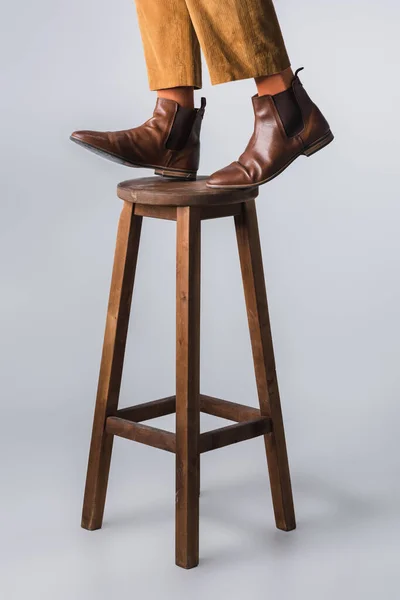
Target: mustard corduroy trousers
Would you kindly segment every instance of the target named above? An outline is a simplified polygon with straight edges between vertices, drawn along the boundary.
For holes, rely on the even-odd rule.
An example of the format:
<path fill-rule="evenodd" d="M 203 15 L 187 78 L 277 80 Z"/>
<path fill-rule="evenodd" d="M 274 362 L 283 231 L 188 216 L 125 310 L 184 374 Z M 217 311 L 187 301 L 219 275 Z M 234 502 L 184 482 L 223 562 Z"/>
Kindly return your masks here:
<path fill-rule="evenodd" d="M 155 90 L 181 86 L 192 86 L 197 89 L 202 88 L 201 47 L 209 70 L 212 85 L 216 84 L 277 73 L 289 67 L 290 65 L 278 20 L 272 0 L 135 0 L 147 67 L 150 89 Z"/>

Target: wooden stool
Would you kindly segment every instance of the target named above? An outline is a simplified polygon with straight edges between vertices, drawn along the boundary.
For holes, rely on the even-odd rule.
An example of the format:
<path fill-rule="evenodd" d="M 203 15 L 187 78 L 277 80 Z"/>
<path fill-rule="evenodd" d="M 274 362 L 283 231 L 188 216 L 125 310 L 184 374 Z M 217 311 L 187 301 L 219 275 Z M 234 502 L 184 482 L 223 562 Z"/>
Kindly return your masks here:
<path fill-rule="evenodd" d="M 152 177 L 120 183 L 117 194 L 124 202 L 119 225 L 94 419 L 81 526 L 92 531 L 102 526 L 113 441 L 115 435 L 175 453 L 176 457 L 176 564 L 185 568 L 197 567 L 199 559 L 199 510 L 200 454 L 241 441 L 264 435 L 276 524 L 280 530 L 289 531 L 296 527 L 289 469 L 269 318 L 255 202 L 259 188 L 221 190 L 206 188 L 204 177 L 192 182 L 176 181 Z M 200 232 L 202 219 L 234 216 L 239 251 L 258 391 L 260 410 L 200 394 L 199 368 L 200 362 Z M 177 221 L 176 358 L 176 395 L 152 402 L 118 410 L 118 403 L 142 221 L 144 216 Z M 200 434 L 200 411 L 230 420 L 236 423 L 210 432 Z M 141 422 L 176 412 L 176 434 L 142 424 Z"/>

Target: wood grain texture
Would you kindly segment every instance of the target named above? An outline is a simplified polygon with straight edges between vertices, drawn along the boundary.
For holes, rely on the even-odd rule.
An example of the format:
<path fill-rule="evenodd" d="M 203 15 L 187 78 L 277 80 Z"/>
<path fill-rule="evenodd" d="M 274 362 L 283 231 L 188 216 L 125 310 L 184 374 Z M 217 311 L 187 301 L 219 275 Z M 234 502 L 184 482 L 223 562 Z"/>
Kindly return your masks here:
<path fill-rule="evenodd" d="M 201 411 L 214 416 L 238 422 L 253 420 L 261 417 L 261 410 L 251 407 L 201 394 L 200 397 L 200 403 Z"/>
<path fill-rule="evenodd" d="M 200 411 L 214 416 L 238 422 L 245 421 L 254 420 L 261 417 L 261 413 L 260 409 L 200 394 Z M 174 413 L 176 410 L 176 396 L 171 396 L 164 398 L 152 401 L 117 410 L 115 416 L 136 422 L 145 421 Z"/>
<path fill-rule="evenodd" d="M 179 207 L 177 213 L 177 246 L 176 325 L 177 329 L 176 344 L 176 564 L 187 569 L 197 566 L 199 559 L 199 493 L 200 461 L 199 447 L 200 425 L 199 378 L 200 362 L 200 214 L 196 207 Z"/>
<path fill-rule="evenodd" d="M 177 207 L 173 206 L 146 204 L 137 204 L 136 202 L 134 210 L 136 215 L 145 217 L 156 218 L 164 220 L 176 221 L 177 215 Z M 220 205 L 211 205 L 201 206 L 200 219 L 203 220 L 209 220 L 234 216 L 240 214 L 241 208 L 241 204 L 224 204 Z"/>
<path fill-rule="evenodd" d="M 148 420 L 175 413 L 176 407 L 176 396 L 171 396 L 169 397 L 121 409 L 116 412 L 116 416 L 128 420 L 139 422 Z"/>
<path fill-rule="evenodd" d="M 276 523 L 278 528 L 288 531 L 296 527 L 285 437 L 276 371 L 255 203 L 259 188 L 232 190 L 214 190 L 205 186 L 206 177 L 191 182 L 175 181 L 154 177 L 124 182 L 118 188 L 119 196 L 125 200 L 119 224 L 94 419 L 82 519 L 82 526 L 87 529 L 99 529 L 102 524 L 114 435 L 176 453 L 176 564 L 187 569 L 197 566 L 199 559 L 199 518 L 200 454 L 254 437 L 264 435 Z M 200 394 L 200 288 L 201 220 L 234 216 L 252 346 L 260 409 L 239 404 Z M 177 221 L 176 310 L 176 395 L 118 410 L 118 405 L 130 311 L 143 216 Z M 200 411 L 236 422 L 235 423 L 200 435 Z M 176 434 L 145 425 L 140 422 L 174 413 L 176 410 Z"/>
<path fill-rule="evenodd" d="M 113 415 L 117 409 L 121 382 L 132 295 L 136 268 L 142 220 L 142 218 L 134 215 L 133 206 L 129 203 L 124 203 L 119 223 L 105 332 L 96 403 L 85 491 L 82 519 L 82 527 L 91 530 L 100 528 L 102 524 L 113 442 L 113 436 L 104 431 L 107 417 Z"/>
<path fill-rule="evenodd" d="M 207 177 L 200 177 L 195 181 L 182 181 L 158 177 L 151 177 L 125 181 L 120 183 L 117 190 L 118 195 L 122 200 L 143 205 L 184 206 L 213 206 L 239 203 L 256 198 L 258 194 L 258 187 L 234 190 L 215 189 L 206 187 Z"/>
<path fill-rule="evenodd" d="M 227 204 L 225 205 L 218 205 L 202 206 L 200 216 L 201 220 L 211 220 L 213 219 L 231 217 L 240 214 L 241 208 L 241 204 Z"/>
<path fill-rule="evenodd" d="M 271 432 L 272 422 L 270 418 L 262 417 L 251 421 L 238 423 L 200 434 L 200 452 L 203 453 L 214 450 L 257 437 L 265 434 Z"/>
<path fill-rule="evenodd" d="M 139 423 L 135 423 L 131 421 L 118 417 L 108 417 L 106 423 L 106 429 L 107 433 L 121 437 L 163 450 L 175 453 L 176 444 L 175 443 L 175 434 L 164 430 Z"/>
<path fill-rule="evenodd" d="M 271 485 L 276 524 L 279 529 L 290 531 L 296 526 L 289 467 L 275 362 L 261 251 L 255 201 L 243 202 L 241 215 L 235 218 L 236 230 L 249 324 L 259 400 L 262 415 L 272 418 L 273 431 L 265 436 L 265 441 Z"/>
<path fill-rule="evenodd" d="M 147 204 L 135 204 L 134 211 L 136 215 L 141 216 L 166 220 L 176 221 L 176 207 L 172 206 L 155 205 Z"/>

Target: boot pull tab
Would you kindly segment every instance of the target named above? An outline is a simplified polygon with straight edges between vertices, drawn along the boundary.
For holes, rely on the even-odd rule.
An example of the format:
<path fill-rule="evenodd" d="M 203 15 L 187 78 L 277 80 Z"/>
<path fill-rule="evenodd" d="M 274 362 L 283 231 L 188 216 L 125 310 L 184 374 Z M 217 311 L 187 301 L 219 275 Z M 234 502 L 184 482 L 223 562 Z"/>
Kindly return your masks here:
<path fill-rule="evenodd" d="M 294 78 L 298 78 L 298 73 L 300 73 L 303 69 L 304 71 L 304 67 L 302 67 L 300 68 L 295 71 Z"/>
<path fill-rule="evenodd" d="M 201 103 L 200 108 L 198 112 L 203 116 L 205 112 L 205 107 L 206 109 L 207 102 L 205 97 L 202 97 L 201 99 Z"/>

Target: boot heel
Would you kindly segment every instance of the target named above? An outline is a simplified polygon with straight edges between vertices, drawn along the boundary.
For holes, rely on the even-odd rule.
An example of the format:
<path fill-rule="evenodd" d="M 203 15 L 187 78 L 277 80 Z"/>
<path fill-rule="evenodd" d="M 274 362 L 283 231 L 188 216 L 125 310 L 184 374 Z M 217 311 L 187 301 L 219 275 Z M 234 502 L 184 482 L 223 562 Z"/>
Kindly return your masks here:
<path fill-rule="evenodd" d="M 330 130 L 325 136 L 310 146 L 304 149 L 303 154 L 308 157 L 312 156 L 314 154 L 326 146 L 334 140 L 334 136 Z"/>
<path fill-rule="evenodd" d="M 197 176 L 196 172 L 185 171 L 173 170 L 159 168 L 155 170 L 155 174 L 163 177 L 184 180 L 196 180 Z"/>

